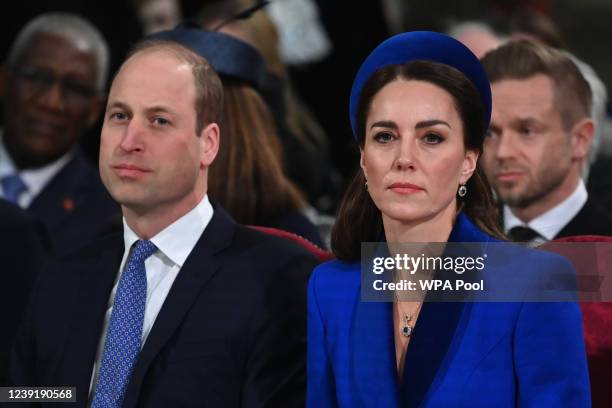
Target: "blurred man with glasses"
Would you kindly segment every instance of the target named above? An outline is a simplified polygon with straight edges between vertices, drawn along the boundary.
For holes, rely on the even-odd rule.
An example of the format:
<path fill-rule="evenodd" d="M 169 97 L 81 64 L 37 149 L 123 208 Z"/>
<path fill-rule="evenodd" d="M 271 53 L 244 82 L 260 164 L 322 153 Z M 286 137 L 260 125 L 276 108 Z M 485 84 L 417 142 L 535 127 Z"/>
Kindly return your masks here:
<path fill-rule="evenodd" d="M 40 219 L 49 231 L 57 255 L 62 255 L 90 241 L 109 226 L 118 209 L 101 184 L 97 170 L 85 158 L 77 147 L 80 136 L 97 122 L 104 100 L 103 91 L 108 73 L 109 51 L 105 39 L 91 23 L 76 15 L 64 13 L 48 13 L 37 17 L 24 26 L 14 42 L 0 76 L 0 89 L 3 99 L 3 127 L 0 137 L 0 197 L 18 205 Z"/>

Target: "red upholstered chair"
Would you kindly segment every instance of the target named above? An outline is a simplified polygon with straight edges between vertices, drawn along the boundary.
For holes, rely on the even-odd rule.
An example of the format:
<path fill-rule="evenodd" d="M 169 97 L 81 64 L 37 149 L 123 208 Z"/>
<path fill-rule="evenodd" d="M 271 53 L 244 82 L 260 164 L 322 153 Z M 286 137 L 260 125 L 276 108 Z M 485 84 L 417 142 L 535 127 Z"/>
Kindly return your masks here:
<path fill-rule="evenodd" d="M 583 317 L 583 328 L 590 376 L 593 407 L 612 407 L 612 302 L 582 302 L 580 305 Z M 604 236 L 575 236 L 556 239 L 551 242 L 581 242 L 585 243 L 602 242 L 612 243 L 612 237 Z M 605 262 L 599 262 L 598 267 L 600 268 L 599 275 L 610 278 L 610 273 L 601 271 L 601 268 L 611 269 L 612 265 Z"/>
<path fill-rule="evenodd" d="M 321 262 L 322 262 L 334 259 L 334 255 L 330 252 L 323 249 L 301 236 L 291 232 L 275 228 L 251 225 L 249 227 L 270 235 L 281 237 L 293 241 L 307 250 L 317 258 Z"/>

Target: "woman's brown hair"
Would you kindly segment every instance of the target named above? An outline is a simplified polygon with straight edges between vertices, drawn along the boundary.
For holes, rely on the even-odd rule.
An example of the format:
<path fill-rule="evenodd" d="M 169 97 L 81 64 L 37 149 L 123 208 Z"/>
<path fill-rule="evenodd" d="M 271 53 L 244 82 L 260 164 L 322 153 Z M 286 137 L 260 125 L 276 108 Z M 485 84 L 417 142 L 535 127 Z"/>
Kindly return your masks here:
<path fill-rule="evenodd" d="M 291 211 L 302 209 L 306 204 L 301 192 L 297 188 L 285 175 L 282 165 L 282 148 L 271 113 L 260 96 L 252 87 L 241 82 L 223 77 L 224 100 L 223 105 L 223 118 L 221 122 L 221 141 L 218 156 L 210 168 L 209 181 L 209 194 L 239 222 L 245 224 L 260 224 L 264 221 L 272 219 Z"/>
<path fill-rule="evenodd" d="M 363 86 L 357 110 L 356 123 L 357 138 L 360 148 L 364 147 L 365 126 L 371 103 L 374 97 L 384 86 L 397 79 L 426 81 L 443 89 L 452 96 L 464 127 L 464 145 L 466 149 L 482 151 L 485 132 L 488 125 L 484 120 L 484 108 L 477 89 L 460 71 L 447 65 L 426 61 L 413 61 L 405 64 L 385 66 L 374 73 Z M 371 242 L 380 241 L 384 234 L 381 213 L 365 188 L 365 178 L 361 168 L 352 180 L 341 202 L 336 222 L 332 230 L 331 245 L 334 253 L 338 259 L 353 262 L 360 259 L 361 242 Z M 466 184 L 468 192 L 466 196 L 458 199 L 458 208 L 463 210 L 476 224 L 479 228 L 490 235 L 503 239 L 503 233 L 500 228 L 497 209 L 494 203 L 490 186 L 478 162 L 476 170 Z"/>

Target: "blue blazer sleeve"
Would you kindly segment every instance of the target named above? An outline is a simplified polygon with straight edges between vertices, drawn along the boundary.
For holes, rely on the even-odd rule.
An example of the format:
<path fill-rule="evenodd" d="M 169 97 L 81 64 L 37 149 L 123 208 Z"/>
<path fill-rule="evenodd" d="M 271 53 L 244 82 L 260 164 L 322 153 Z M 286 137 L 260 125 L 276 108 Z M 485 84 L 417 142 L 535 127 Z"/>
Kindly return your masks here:
<path fill-rule="evenodd" d="M 317 285 L 321 272 L 318 267 L 313 273 L 310 279 L 308 289 L 308 327 L 307 362 L 307 407 L 315 407 L 319 408 L 332 407 L 336 407 L 337 403 L 335 394 L 334 377 L 331 361 L 327 352 L 324 324 L 317 293 Z"/>

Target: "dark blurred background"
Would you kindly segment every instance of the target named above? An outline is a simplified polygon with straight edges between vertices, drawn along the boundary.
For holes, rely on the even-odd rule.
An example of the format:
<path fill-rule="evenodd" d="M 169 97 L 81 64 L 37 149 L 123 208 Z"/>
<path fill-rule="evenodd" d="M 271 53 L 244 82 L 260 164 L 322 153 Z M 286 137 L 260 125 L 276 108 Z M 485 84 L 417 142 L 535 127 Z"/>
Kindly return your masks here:
<path fill-rule="evenodd" d="M 292 82 L 299 96 L 321 126 L 329 140 L 331 161 L 338 171 L 337 190 L 331 201 L 318 207 L 325 212 L 333 213 L 340 192 L 356 168 L 358 151 L 352 139 L 348 118 L 348 97 L 352 80 L 361 61 L 377 44 L 390 35 L 399 31 L 422 30 L 446 31 L 451 23 L 469 20 L 485 20 L 501 33 L 511 31 L 523 22 L 525 13 L 541 16 L 553 23 L 557 36 L 568 50 L 592 66 L 603 80 L 610 94 L 612 83 L 612 50 L 609 44 L 612 37 L 612 1 L 606 0 L 466 0 L 459 2 L 436 0 L 421 1 L 413 0 L 339 0 L 335 1 L 309 0 L 316 7 L 315 14 L 329 43 L 327 50 L 309 61 L 285 61 Z M 1 14 L 3 34 L 0 38 L 0 51 L 5 60 L 8 48 L 19 30 L 29 19 L 45 11 L 70 11 L 80 14 L 96 24 L 106 37 L 112 50 L 111 73 L 115 70 L 131 45 L 143 35 L 143 23 L 139 10 L 148 0 L 87 2 L 71 0 L 57 0 L 43 3 L 29 0 L 4 5 L 8 11 Z M 175 3 L 182 18 L 194 18 L 209 5 L 229 1 L 161 0 L 166 3 Z M 83 140 L 83 146 L 92 160 L 96 160 L 100 129 L 94 129 Z M 271 2 L 301 3 L 299 0 L 273 0 Z M 256 1 L 241 1 L 236 10 Z"/>

